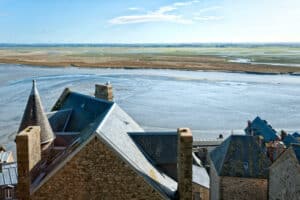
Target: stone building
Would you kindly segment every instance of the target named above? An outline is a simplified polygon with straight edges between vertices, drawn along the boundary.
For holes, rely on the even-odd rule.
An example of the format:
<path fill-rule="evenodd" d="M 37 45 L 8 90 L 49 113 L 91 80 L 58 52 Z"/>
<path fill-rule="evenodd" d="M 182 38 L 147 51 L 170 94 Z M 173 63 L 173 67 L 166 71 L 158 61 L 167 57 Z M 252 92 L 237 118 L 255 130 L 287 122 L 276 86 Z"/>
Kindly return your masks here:
<path fill-rule="evenodd" d="M 155 167 L 159 169 L 175 180 L 178 181 L 177 172 L 177 161 L 178 149 L 177 145 L 178 135 L 176 132 L 145 132 L 147 133 L 139 132 L 133 132 L 129 133 L 131 137 L 139 148 L 145 154 L 147 158 L 151 160 Z M 208 173 L 194 153 L 193 154 L 193 166 L 192 170 L 193 174 L 192 177 L 193 199 L 198 200 L 209 200 L 209 178 Z"/>
<path fill-rule="evenodd" d="M 9 199 L 14 199 L 16 198 L 16 194 L 15 190 L 17 183 L 17 165 L 15 161 L 14 160 L 12 152 L 8 152 L 4 150 L 0 151 L 0 199 L 8 200 Z"/>
<path fill-rule="evenodd" d="M 246 135 L 255 136 L 259 137 L 259 143 L 262 148 L 264 148 L 267 153 L 267 155 L 271 161 L 272 162 L 274 162 L 281 154 L 285 149 L 284 141 L 280 141 L 283 140 L 277 134 L 277 133 L 267 121 L 260 118 L 261 117 L 256 117 L 252 122 L 248 120 L 248 125 L 245 130 Z"/>
<path fill-rule="evenodd" d="M 203 166 L 193 165 L 193 199 L 196 200 L 209 200 L 209 187 L 210 189 L 209 183 L 210 181 L 209 176 L 206 170 Z"/>
<path fill-rule="evenodd" d="M 300 144 L 291 144 L 289 148 L 272 164 L 270 168 L 269 181 L 269 200 L 298 200 L 300 197 Z"/>
<path fill-rule="evenodd" d="M 253 136 L 239 135 L 232 135 L 225 140 L 222 144 L 214 149 L 210 154 L 210 199 L 215 200 L 235 200 L 244 199 L 255 200 L 253 199 L 262 200 L 267 200 L 268 174 L 268 168 L 270 164 L 270 161 L 261 147 L 257 142 L 258 138 Z"/>
<path fill-rule="evenodd" d="M 124 111 L 114 102 L 80 94 L 66 89 L 53 107 L 52 112 L 47 114 L 47 121 L 44 117 L 45 115 L 34 83 L 33 89 L 28 102 L 33 99 L 32 103 L 28 103 L 25 112 L 30 111 L 34 116 L 26 114 L 31 120 L 24 116 L 21 124 L 26 129 L 21 129 L 16 138 L 18 162 L 18 184 L 17 193 L 19 199 L 187 199 L 193 199 L 193 182 L 194 178 L 193 167 L 192 146 L 193 138 L 189 129 L 185 128 L 169 133 L 147 133 Z M 173 138 L 168 150 L 164 144 L 169 136 Z M 49 138 L 45 142 L 44 138 Z"/>

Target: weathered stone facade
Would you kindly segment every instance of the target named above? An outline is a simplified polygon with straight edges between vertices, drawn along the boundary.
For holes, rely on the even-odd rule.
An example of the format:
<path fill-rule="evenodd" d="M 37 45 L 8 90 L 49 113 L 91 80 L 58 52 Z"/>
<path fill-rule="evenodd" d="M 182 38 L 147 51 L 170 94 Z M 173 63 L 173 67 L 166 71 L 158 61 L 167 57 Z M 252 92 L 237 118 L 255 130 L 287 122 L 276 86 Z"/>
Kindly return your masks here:
<path fill-rule="evenodd" d="M 269 183 L 269 200 L 299 200 L 300 196 L 300 165 L 294 153 L 292 148 L 287 149 L 273 164 L 270 168 Z"/>
<path fill-rule="evenodd" d="M 32 181 L 33 181 L 37 174 L 37 170 L 36 169 L 41 159 L 40 135 L 40 127 L 36 126 L 28 127 L 21 132 L 16 136 L 17 153 L 18 171 L 18 182 L 17 189 L 18 197 L 23 197 L 24 199 L 28 199 L 30 194 L 31 186 Z"/>
<path fill-rule="evenodd" d="M 266 200 L 268 199 L 267 194 L 268 196 L 268 183 L 267 179 L 246 178 L 230 177 L 221 177 L 220 180 L 220 199 L 229 200 L 241 200 L 239 199 L 248 200 Z"/>
<path fill-rule="evenodd" d="M 209 189 L 207 188 L 194 183 L 193 184 L 193 200 L 209 200 Z"/>
<path fill-rule="evenodd" d="M 109 101 L 113 101 L 113 89 L 111 84 L 99 85 L 101 84 L 96 84 L 95 87 L 95 97 L 97 98 L 104 99 Z"/>
<path fill-rule="evenodd" d="M 153 188 L 125 162 L 105 144 L 96 137 L 94 137 L 70 160 L 60 169 L 53 174 L 41 187 L 37 189 L 31 197 L 31 199 L 94 199 L 106 199 L 110 200 L 117 199 L 142 199 L 146 200 L 159 199 L 165 199 Z"/>
<path fill-rule="evenodd" d="M 210 200 L 238 200 L 242 199 L 247 200 L 245 199 L 252 200 L 268 200 L 268 180 L 266 179 L 249 178 L 229 177 L 218 176 L 213 164 L 211 165 L 210 172 Z"/>
<path fill-rule="evenodd" d="M 178 147 L 177 145 L 178 151 L 177 149 L 178 154 L 177 158 L 178 160 L 177 173 L 179 198 L 182 200 L 191 200 L 192 198 L 192 187 L 192 165 L 193 161 L 192 154 L 192 148 L 193 138 L 190 129 L 186 128 L 181 128 L 183 129 L 178 129 Z"/>

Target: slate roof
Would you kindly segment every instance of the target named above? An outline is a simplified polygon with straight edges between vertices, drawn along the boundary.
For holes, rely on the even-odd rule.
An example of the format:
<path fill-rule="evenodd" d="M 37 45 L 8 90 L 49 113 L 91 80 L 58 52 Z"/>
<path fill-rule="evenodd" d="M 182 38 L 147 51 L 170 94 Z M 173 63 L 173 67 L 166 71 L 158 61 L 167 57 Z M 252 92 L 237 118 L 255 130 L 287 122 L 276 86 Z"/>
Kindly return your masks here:
<path fill-rule="evenodd" d="M 70 118 L 65 126 L 65 132 L 80 132 L 97 119 L 98 121 L 97 123 L 102 120 L 108 112 L 111 107 L 112 107 L 113 103 L 111 102 L 89 96 L 74 92 L 69 92 L 65 99 L 61 102 L 59 106 L 55 106 L 57 110 L 66 112 L 67 111 L 72 112 Z M 54 117 L 62 117 L 57 115 Z M 50 118 L 50 121 L 55 120 Z"/>
<path fill-rule="evenodd" d="M 177 150 L 178 140 L 177 142 L 178 137 L 177 132 L 131 132 L 129 134 L 138 147 L 141 152 L 145 155 L 148 160 L 156 166 L 161 167 L 163 171 L 171 177 L 177 180 Z M 202 161 L 193 153 L 193 160 L 195 164 L 193 166 L 193 182 L 204 187 L 209 188 L 209 177 L 207 172 L 205 168 L 200 166 Z M 175 167 L 169 167 L 173 165 Z"/>
<path fill-rule="evenodd" d="M 223 141 L 223 139 L 206 139 L 204 140 L 198 140 L 193 142 L 193 146 L 206 147 L 215 147 L 220 145 Z"/>
<path fill-rule="evenodd" d="M 263 136 L 264 141 L 266 142 L 270 142 L 278 139 L 278 135 L 277 137 L 276 132 L 267 122 L 268 121 L 263 120 L 259 117 L 257 116 L 251 123 L 250 127 L 247 127 L 245 130 L 246 134 L 251 135 L 253 134 L 255 136 Z"/>
<path fill-rule="evenodd" d="M 289 135 L 286 135 L 283 141 L 283 143 L 287 146 L 285 147 L 289 147 L 292 143 L 300 143 L 297 139 L 295 139 L 297 138 L 292 135 L 288 134 Z"/>
<path fill-rule="evenodd" d="M 196 166 L 198 165 L 193 165 L 193 169 L 192 167 L 193 173 L 193 183 L 195 183 L 201 186 L 205 187 L 209 189 L 209 187 L 210 179 L 208 174 L 205 168 L 204 167 Z"/>
<path fill-rule="evenodd" d="M 86 141 L 94 135 L 109 146 L 115 152 L 139 175 L 143 177 L 145 181 L 162 194 L 167 199 L 174 198 L 177 188 L 177 182 L 172 179 L 161 171 L 159 171 L 151 161 L 147 159 L 140 149 L 132 139 L 128 133 L 129 132 L 143 132 L 144 130 L 124 111 L 115 103 L 74 92 L 68 91 L 59 100 L 54 107 L 53 112 L 48 115 L 50 122 L 53 122 L 63 118 L 63 122 L 58 129 L 65 127 L 66 134 L 69 132 L 80 132 L 79 144 L 76 151 L 84 146 Z M 56 166 L 58 167 L 63 166 L 74 154 L 70 153 Z M 68 112 L 65 112 L 67 110 L 71 113 L 68 120 L 66 116 Z M 64 110 L 64 114 L 59 112 Z M 40 184 L 43 184 L 44 178 Z"/>
<path fill-rule="evenodd" d="M 10 154 L 12 154 L 12 152 L 1 151 L 0 154 L 0 163 L 4 163 L 8 161 L 7 160 L 9 159 Z"/>
<path fill-rule="evenodd" d="M 292 144 L 291 147 L 292 147 L 297 158 L 299 162 L 300 165 L 300 144 Z"/>
<path fill-rule="evenodd" d="M 170 164 L 177 163 L 177 132 L 132 132 L 134 133 L 129 133 L 130 136 L 134 141 L 142 152 L 144 152 L 149 158 L 151 160 L 156 164 L 160 165 L 161 164 Z"/>
<path fill-rule="evenodd" d="M 3 163 L 1 164 L 0 181 L 0 186 L 12 185 L 16 185 L 18 180 L 17 179 L 17 163 L 15 162 L 11 163 Z"/>
<path fill-rule="evenodd" d="M 35 126 L 33 125 L 40 126 L 41 128 L 41 136 L 40 141 L 41 139 L 41 144 L 44 144 L 54 140 L 55 136 L 52 130 L 47 117 L 44 111 L 39 94 L 38 90 L 37 90 L 35 81 L 33 81 L 31 93 L 30 93 L 24 113 L 18 132 L 20 132 L 29 126 Z"/>
<path fill-rule="evenodd" d="M 219 176 L 241 177 L 248 178 L 267 178 L 268 172 L 268 168 L 271 163 L 266 154 L 257 142 L 257 138 L 253 136 L 241 135 L 232 135 L 224 141 L 221 145 L 215 148 L 210 154 L 211 161 L 215 168 Z"/>
<path fill-rule="evenodd" d="M 298 132 L 294 132 L 292 135 L 293 137 L 300 138 L 300 134 Z"/>
<path fill-rule="evenodd" d="M 133 119 L 116 104 L 114 104 L 109 112 L 105 117 L 103 121 L 99 126 L 96 131 L 97 136 L 102 139 L 121 155 L 124 160 L 131 166 L 135 169 L 138 174 L 144 177 L 147 182 L 159 191 L 167 198 L 173 198 L 177 189 L 177 182 L 170 178 L 162 172 L 157 170 L 154 166 L 143 154 L 138 147 L 131 138 L 127 132 L 138 132 L 143 130 Z"/>

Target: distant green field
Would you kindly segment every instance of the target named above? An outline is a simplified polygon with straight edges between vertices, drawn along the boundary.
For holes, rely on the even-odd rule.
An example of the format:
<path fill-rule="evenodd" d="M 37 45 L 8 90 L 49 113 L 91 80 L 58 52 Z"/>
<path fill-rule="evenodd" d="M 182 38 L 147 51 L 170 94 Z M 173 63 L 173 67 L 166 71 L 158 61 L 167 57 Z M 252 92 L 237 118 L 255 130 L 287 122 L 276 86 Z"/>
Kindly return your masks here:
<path fill-rule="evenodd" d="M 173 47 L 157 46 L 159 47 L 129 46 L 106 46 L 102 47 L 96 46 L 71 46 L 63 47 L 59 46 L 47 47 L 10 47 L 6 48 L 0 47 L 0 51 L 2 49 L 11 50 L 20 53 L 27 53 L 40 51 L 48 54 L 81 57 L 100 57 L 109 56 L 114 57 L 135 56 L 141 56 L 145 57 L 153 55 L 168 56 L 198 56 L 202 55 L 207 56 L 216 56 L 226 58 L 228 61 L 237 59 L 241 59 L 245 62 L 246 61 L 259 63 L 282 64 L 286 64 L 300 66 L 300 46 L 278 45 L 280 46 L 244 46 L 204 47 L 194 46 L 196 47 Z"/>
<path fill-rule="evenodd" d="M 252 62 L 271 63 L 294 64 L 300 64 L 300 47 L 293 47 L 280 46 L 276 47 L 213 47 L 85 47 L 67 48 L 63 48 L 64 50 L 69 51 L 70 55 L 75 56 L 93 57 L 96 56 L 115 56 L 142 55 L 153 55 L 176 56 L 194 56 L 205 55 L 225 57 L 229 60 L 235 59 L 239 58 L 248 59 Z M 60 47 L 56 50 L 62 50 Z"/>

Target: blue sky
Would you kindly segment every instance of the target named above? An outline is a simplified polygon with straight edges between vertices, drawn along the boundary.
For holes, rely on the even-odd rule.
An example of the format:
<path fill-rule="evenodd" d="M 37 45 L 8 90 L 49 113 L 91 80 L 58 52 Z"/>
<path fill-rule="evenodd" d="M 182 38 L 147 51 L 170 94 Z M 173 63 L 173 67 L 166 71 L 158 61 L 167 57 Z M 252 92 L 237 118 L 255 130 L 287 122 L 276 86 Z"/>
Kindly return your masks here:
<path fill-rule="evenodd" d="M 87 1 L 81 0 L 30 0 L 25 1 L 15 0 L 0 0 L 0 43 L 179 43 L 202 42 L 300 42 L 300 0 L 245 0 L 241 1 L 233 0 L 181 0 L 177 1 L 167 0 L 145 0 L 141 1 L 135 0 L 91 0 Z"/>

